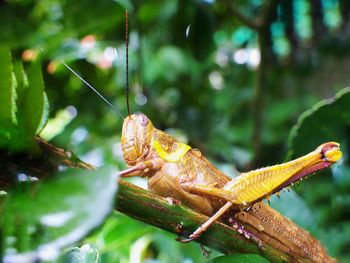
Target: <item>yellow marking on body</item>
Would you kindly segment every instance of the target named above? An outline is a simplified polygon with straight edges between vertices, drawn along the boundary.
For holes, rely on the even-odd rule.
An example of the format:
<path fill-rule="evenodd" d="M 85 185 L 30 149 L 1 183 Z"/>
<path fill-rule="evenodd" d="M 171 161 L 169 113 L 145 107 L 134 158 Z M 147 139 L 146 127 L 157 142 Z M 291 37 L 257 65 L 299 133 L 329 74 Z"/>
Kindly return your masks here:
<path fill-rule="evenodd" d="M 180 160 L 191 148 L 189 145 L 183 143 L 177 142 L 176 141 L 177 147 L 174 151 L 170 152 L 166 151 L 162 145 L 158 140 L 153 140 L 153 147 L 156 151 L 159 156 L 160 157 L 164 160 L 168 162 L 176 162 Z"/>

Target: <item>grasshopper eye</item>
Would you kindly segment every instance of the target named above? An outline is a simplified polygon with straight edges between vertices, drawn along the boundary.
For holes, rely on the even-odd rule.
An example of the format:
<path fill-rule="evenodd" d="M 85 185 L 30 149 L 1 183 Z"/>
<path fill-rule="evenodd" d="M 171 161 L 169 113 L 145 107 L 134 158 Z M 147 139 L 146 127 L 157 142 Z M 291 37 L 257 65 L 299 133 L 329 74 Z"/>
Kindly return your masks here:
<path fill-rule="evenodd" d="M 147 126 L 147 125 L 149 121 L 147 117 L 143 114 L 140 114 L 139 117 L 140 122 L 142 126 Z"/>

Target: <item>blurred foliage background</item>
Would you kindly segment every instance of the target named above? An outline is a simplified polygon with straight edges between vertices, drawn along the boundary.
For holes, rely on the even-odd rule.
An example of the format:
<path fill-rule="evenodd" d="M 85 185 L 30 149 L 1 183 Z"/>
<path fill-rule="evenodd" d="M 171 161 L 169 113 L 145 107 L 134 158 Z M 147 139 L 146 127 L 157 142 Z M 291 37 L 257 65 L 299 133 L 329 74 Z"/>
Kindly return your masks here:
<path fill-rule="evenodd" d="M 341 141 L 345 157 L 342 163 L 322 175 L 313 177 L 279 199 L 271 198 L 272 205 L 314 234 L 327 248 L 330 254 L 344 261 L 350 260 L 350 229 L 349 212 L 350 205 L 349 154 L 350 101 L 347 89 L 335 98 L 336 93 L 347 86 L 350 80 L 350 2 L 334 0 L 315 0 L 267 1 L 259 0 L 233 1 L 210 0 L 94 1 L 17 0 L 13 1 L 0 1 L 1 20 L 0 33 L 0 46 L 12 49 L 13 61 L 41 61 L 46 94 L 50 105 L 48 122 L 40 135 L 54 144 L 71 150 L 83 160 L 97 166 L 111 165 L 119 169 L 125 168 L 121 153 L 120 138 L 122 120 L 78 79 L 61 64 L 60 59 L 67 63 L 111 101 L 123 114 L 127 115 L 125 96 L 125 8 L 130 12 L 130 101 L 132 112 L 141 111 L 151 119 L 155 126 L 168 132 L 199 149 L 220 168 L 230 174 L 284 161 L 287 155 L 292 158 L 313 150 L 319 144 L 328 140 Z M 80 244 L 81 248 L 72 248 L 73 253 L 91 253 L 106 262 L 200 262 L 205 260 L 197 244 L 180 244 L 174 241 L 174 236 L 115 213 L 102 226 Z M 134 180 L 137 184 L 145 186 L 144 180 Z M 315 105 L 322 99 L 330 99 Z M 301 119 L 297 118 L 308 109 Z"/>

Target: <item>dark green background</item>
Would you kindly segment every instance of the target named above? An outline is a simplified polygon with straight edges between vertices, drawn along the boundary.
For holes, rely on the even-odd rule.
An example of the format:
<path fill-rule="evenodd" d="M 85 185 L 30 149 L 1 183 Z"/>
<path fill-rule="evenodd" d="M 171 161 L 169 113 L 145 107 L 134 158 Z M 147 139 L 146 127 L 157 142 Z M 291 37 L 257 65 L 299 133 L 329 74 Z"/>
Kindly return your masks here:
<path fill-rule="evenodd" d="M 350 44 L 349 16 L 350 6 L 347 1 L 321 0 L 265 1 L 190 1 L 173 0 L 163 1 L 64 1 L 43 0 L 39 1 L 0 1 L 1 24 L 0 29 L 0 43 L 2 50 L 11 49 L 13 66 L 19 83 L 18 64 L 22 60 L 29 80 L 38 68 L 30 63 L 32 53 L 42 70 L 45 89 L 50 106 L 48 112 L 50 130 L 46 129 L 42 135 L 56 145 L 71 150 L 84 160 L 100 166 L 111 165 L 118 169 L 125 167 L 120 150 L 121 119 L 58 61 L 62 59 L 109 99 L 123 114 L 127 115 L 125 96 L 125 9 L 129 10 L 130 60 L 130 101 L 132 112 L 141 111 L 151 119 L 155 126 L 183 139 L 203 152 L 219 167 L 233 175 L 235 170 L 243 171 L 280 162 L 314 150 L 320 143 L 331 140 L 341 142 L 345 158 L 334 168 L 294 187 L 292 192 L 282 194 L 282 199 L 272 200 L 272 204 L 299 224 L 313 233 L 327 248 L 330 254 L 344 261 L 349 260 L 350 232 L 349 212 L 350 204 L 350 185 L 348 163 L 350 104 L 348 90 L 335 97 L 336 93 L 349 84 Z M 199 263 L 205 260 L 197 244 L 178 244 L 173 236 L 115 213 L 107 221 L 103 227 L 77 245 L 89 244 L 96 249 L 89 258 L 95 263 L 94 254 L 97 250 L 103 262 L 127 261 L 137 254 L 144 259 L 156 259 L 162 262 L 183 262 L 187 258 Z M 23 105 L 17 103 L 17 112 L 18 126 L 1 126 L 2 149 L 9 152 L 18 151 L 35 152 L 31 139 L 39 127 L 37 112 L 29 109 L 45 108 L 43 98 L 30 94 Z M 237 17 L 236 8 L 253 23 L 265 21 L 264 26 L 256 30 Z M 103 55 L 114 49 L 117 55 L 112 64 L 102 64 Z M 17 144 L 4 142 L 9 130 L 14 138 L 25 138 Z M 84 47 L 82 40 L 92 35 L 96 42 L 90 47 Z M 1 74 L 6 75 L 6 56 L 2 54 Z M 263 60 L 261 66 L 251 64 L 259 52 Z M 247 63 L 238 64 L 238 59 L 247 56 Z M 80 253 L 76 247 L 70 253 Z M 313 106 L 324 98 L 328 100 Z M 308 112 L 297 120 L 304 111 Z M 255 119 L 261 119 L 261 126 Z M 258 136 L 253 138 L 254 131 Z"/>

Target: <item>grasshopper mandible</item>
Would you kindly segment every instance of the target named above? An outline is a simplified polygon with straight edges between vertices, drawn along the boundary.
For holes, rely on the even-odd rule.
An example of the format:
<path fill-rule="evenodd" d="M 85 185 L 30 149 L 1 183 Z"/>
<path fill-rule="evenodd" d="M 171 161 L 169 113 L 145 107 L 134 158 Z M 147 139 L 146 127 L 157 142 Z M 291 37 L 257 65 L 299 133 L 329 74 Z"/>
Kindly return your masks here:
<path fill-rule="evenodd" d="M 307 232 L 271 208 L 260 201 L 314 172 L 327 168 L 340 159 L 342 155 L 338 143 L 334 142 L 324 143 L 308 154 L 304 156 L 289 162 L 244 173 L 233 179 L 225 175 L 207 160 L 200 151 L 178 141 L 166 133 L 155 128 L 150 120 L 143 113 L 130 114 L 129 105 L 127 96 L 128 117 L 124 118 L 118 110 L 90 85 L 61 60 L 64 65 L 93 90 L 124 119 L 122 131 L 121 143 L 124 160 L 130 168 L 120 172 L 121 177 L 139 176 L 148 178 L 148 186 L 150 191 L 161 196 L 174 198 L 193 209 L 211 217 L 186 239 L 180 241 L 187 242 L 197 238 L 204 232 L 217 220 L 224 216 L 231 225 L 247 238 L 252 238 L 260 244 L 261 240 L 295 257 L 307 257 L 316 262 L 328 262 L 332 260 L 327 254 L 321 244 Z M 249 225 L 253 231 L 246 230 L 239 222 Z M 126 55 L 128 52 L 128 46 L 126 42 Z M 128 76 L 127 79 L 127 91 L 128 95 Z M 126 41 L 129 36 L 126 32 Z"/>

